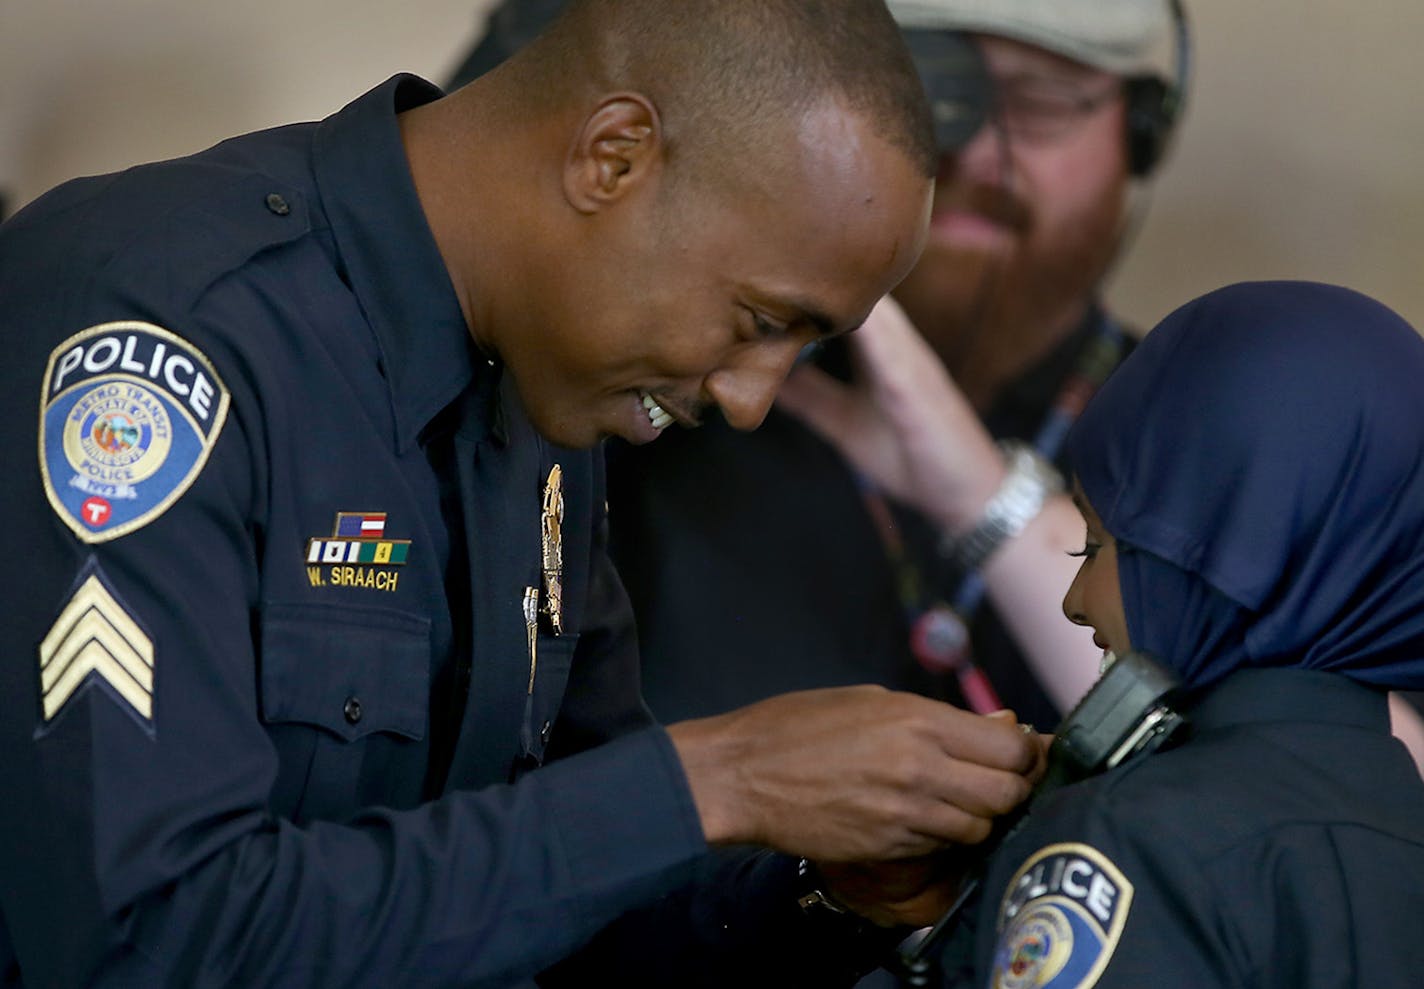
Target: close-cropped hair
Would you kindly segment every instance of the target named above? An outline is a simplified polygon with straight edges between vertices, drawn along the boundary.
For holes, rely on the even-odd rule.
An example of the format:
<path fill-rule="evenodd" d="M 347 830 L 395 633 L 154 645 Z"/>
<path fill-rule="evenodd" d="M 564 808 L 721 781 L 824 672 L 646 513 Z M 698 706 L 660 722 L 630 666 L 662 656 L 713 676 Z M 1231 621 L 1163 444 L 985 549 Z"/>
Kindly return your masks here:
<path fill-rule="evenodd" d="M 894 20 L 880 0 L 572 0 L 551 25 L 515 58 L 546 99 L 563 101 L 593 92 L 635 91 L 649 98 L 658 110 L 670 159 L 696 159 L 698 166 L 724 164 L 759 138 L 758 126 L 793 120 L 817 105 L 831 99 L 870 123 L 875 134 L 904 153 L 927 178 L 935 174 L 936 150 L 930 113 L 921 82 Z"/>

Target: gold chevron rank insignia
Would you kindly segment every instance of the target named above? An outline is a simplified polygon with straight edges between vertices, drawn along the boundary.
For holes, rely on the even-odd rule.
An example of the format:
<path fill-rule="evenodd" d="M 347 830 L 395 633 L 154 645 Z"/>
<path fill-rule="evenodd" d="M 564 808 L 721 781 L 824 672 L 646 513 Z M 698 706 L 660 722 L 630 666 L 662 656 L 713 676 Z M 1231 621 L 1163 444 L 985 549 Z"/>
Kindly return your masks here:
<path fill-rule="evenodd" d="M 52 721 L 69 700 L 90 684 L 102 684 L 151 730 L 154 681 L 154 654 L 152 641 L 95 574 L 91 573 L 80 585 L 40 645 L 40 673 L 43 716 L 46 723 Z"/>

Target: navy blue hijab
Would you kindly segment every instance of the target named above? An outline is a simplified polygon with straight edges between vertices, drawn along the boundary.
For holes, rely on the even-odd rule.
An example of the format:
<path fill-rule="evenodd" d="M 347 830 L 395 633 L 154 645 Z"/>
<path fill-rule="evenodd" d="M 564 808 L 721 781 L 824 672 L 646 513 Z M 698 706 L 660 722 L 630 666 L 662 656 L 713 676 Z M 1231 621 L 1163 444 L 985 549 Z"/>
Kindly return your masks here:
<path fill-rule="evenodd" d="M 1240 667 L 1292 667 L 1331 671 L 1386 688 L 1424 689 L 1424 339 L 1386 306 L 1350 290 L 1304 281 L 1236 284 L 1196 299 L 1169 315 L 1115 372 L 1089 404 L 1068 438 L 1069 457 L 1083 492 L 1119 545 L 1119 575 L 1131 644 L 1171 665 L 1188 687 L 1204 687 Z"/>

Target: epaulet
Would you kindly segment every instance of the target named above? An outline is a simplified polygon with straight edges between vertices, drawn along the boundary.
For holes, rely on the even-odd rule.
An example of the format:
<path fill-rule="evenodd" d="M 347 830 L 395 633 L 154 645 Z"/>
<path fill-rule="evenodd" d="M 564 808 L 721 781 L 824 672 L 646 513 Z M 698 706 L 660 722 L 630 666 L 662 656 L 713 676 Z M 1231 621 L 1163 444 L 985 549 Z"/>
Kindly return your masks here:
<path fill-rule="evenodd" d="M 123 185 L 131 187 L 130 210 L 147 208 L 150 219 L 140 224 L 130 223 L 130 234 L 124 243 L 115 245 L 101 278 L 123 284 L 151 284 L 161 278 L 165 307 L 177 312 L 191 307 L 213 284 L 267 250 L 303 238 L 312 231 L 312 217 L 307 191 L 263 174 L 212 164 L 189 163 L 177 167 L 183 170 L 170 184 L 164 182 L 169 166 L 158 165 Z"/>

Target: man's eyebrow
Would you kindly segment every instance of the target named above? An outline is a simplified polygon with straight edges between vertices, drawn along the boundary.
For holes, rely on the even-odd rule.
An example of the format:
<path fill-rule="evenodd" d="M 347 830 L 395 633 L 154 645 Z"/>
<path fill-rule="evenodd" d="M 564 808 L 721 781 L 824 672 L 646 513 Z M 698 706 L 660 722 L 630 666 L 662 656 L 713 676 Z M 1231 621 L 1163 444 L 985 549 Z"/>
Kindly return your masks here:
<path fill-rule="evenodd" d="M 832 337 L 855 328 L 855 326 L 842 327 L 829 315 L 814 304 L 807 301 L 795 299 L 784 299 L 781 305 L 789 317 L 789 324 L 805 323 L 812 326 L 819 337 Z"/>

